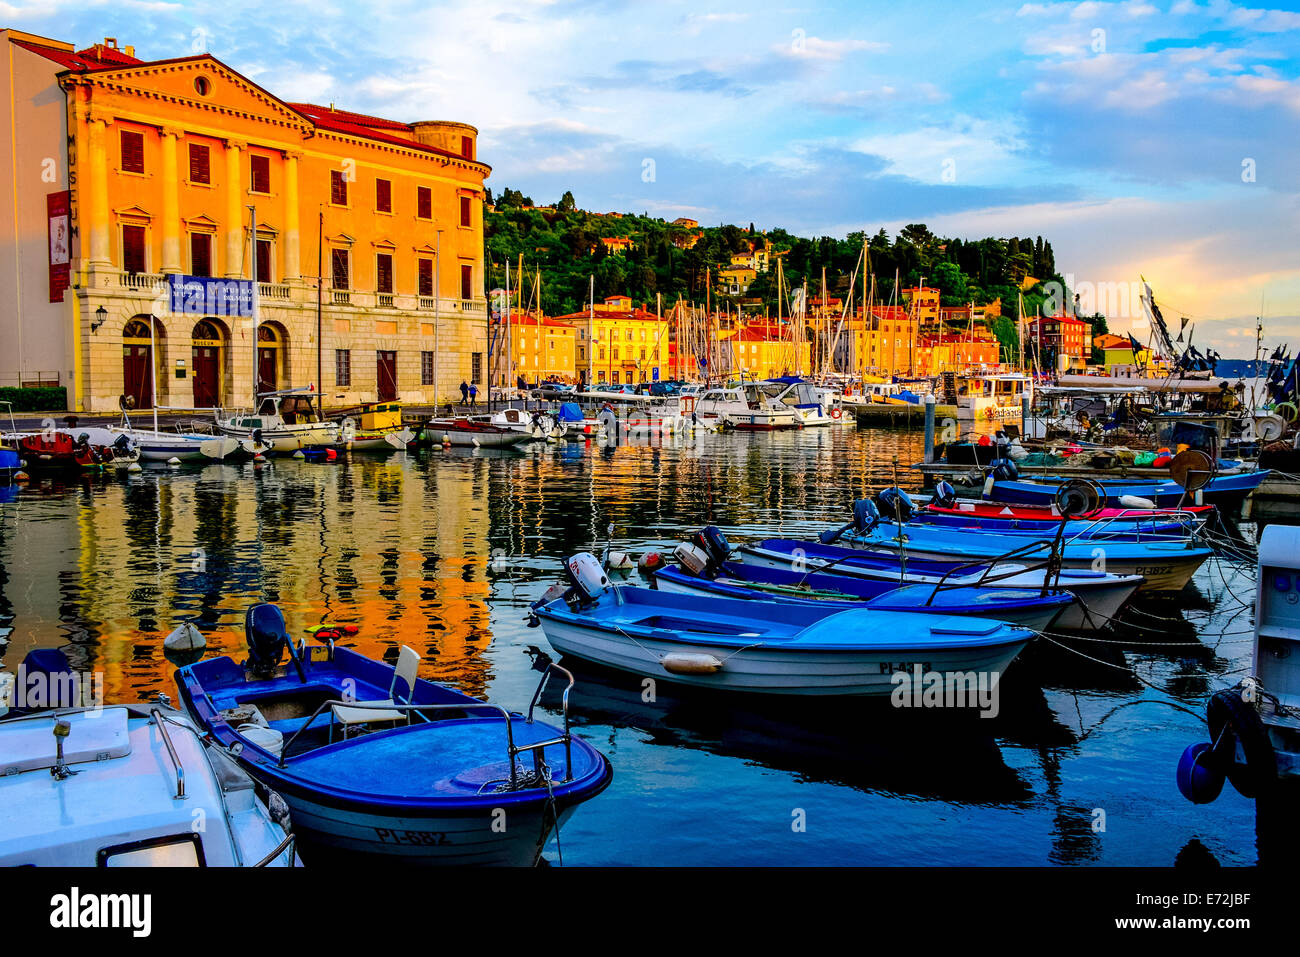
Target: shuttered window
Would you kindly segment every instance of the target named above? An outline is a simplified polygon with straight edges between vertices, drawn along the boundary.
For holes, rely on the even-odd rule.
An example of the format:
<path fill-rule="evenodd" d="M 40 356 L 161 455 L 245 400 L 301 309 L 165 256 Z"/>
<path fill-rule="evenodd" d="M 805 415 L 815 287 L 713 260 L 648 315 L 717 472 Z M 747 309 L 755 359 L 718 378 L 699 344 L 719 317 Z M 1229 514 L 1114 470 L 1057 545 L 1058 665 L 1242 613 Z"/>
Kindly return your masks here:
<path fill-rule="evenodd" d="M 256 269 L 259 282 L 274 282 L 273 269 L 272 244 L 270 240 L 258 239 L 256 245 Z"/>
<path fill-rule="evenodd" d="M 122 240 L 123 244 L 122 263 L 124 271 L 131 273 L 143 273 L 147 271 L 145 238 L 145 228 L 141 226 L 128 226 L 122 226 Z"/>
<path fill-rule="evenodd" d="M 346 206 L 348 202 L 347 180 L 344 172 L 340 170 L 331 170 L 331 203 L 335 205 Z"/>
<path fill-rule="evenodd" d="M 210 160 L 209 149 L 206 145 L 189 144 L 189 178 L 192 183 L 205 184 L 210 184 Z"/>
<path fill-rule="evenodd" d="M 121 167 L 124 172 L 144 173 L 144 141 L 142 132 L 123 129 L 120 134 L 121 152 Z"/>
<path fill-rule="evenodd" d="M 432 203 L 431 188 L 422 186 L 417 188 L 417 217 L 423 219 L 432 219 Z"/>
<path fill-rule="evenodd" d="M 250 191 L 258 193 L 270 194 L 270 157 L 255 154 L 250 156 Z"/>
<path fill-rule="evenodd" d="M 211 236 L 201 233 L 191 233 L 190 237 L 191 255 L 191 275 L 203 277 L 208 277 L 212 275 L 211 264 Z"/>
<path fill-rule="evenodd" d="M 468 136 L 461 136 L 461 154 L 463 158 L 469 159 L 473 159 L 474 155 L 474 146 L 472 137 Z"/>
<path fill-rule="evenodd" d="M 376 179 L 376 210 L 380 212 L 392 212 L 391 187 L 391 181 L 382 179 Z"/>
<path fill-rule="evenodd" d="M 376 268 L 377 282 L 377 291 L 381 293 L 393 293 L 393 285 L 392 256 L 388 254 L 377 254 L 377 264 Z"/>
<path fill-rule="evenodd" d="M 471 197 L 465 196 L 459 197 L 460 207 L 460 225 L 463 227 L 468 227 L 472 225 L 472 214 Z"/>
<path fill-rule="evenodd" d="M 332 280 L 334 289 L 349 290 L 349 255 L 347 249 L 333 249 L 332 254 Z"/>
<path fill-rule="evenodd" d="M 473 274 L 471 265 L 461 265 L 461 298 L 467 300 L 473 298 L 472 294 L 473 290 Z"/>
<path fill-rule="evenodd" d="M 424 297 L 430 297 L 434 295 L 433 288 L 433 260 L 425 258 L 418 259 L 418 295 Z"/>

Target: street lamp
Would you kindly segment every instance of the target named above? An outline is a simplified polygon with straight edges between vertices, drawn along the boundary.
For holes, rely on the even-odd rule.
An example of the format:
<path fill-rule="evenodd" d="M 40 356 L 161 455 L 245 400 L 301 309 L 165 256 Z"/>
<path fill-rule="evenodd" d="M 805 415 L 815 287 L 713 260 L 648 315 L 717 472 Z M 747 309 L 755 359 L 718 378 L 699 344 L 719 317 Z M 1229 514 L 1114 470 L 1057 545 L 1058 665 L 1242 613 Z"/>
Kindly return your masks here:
<path fill-rule="evenodd" d="M 95 310 L 95 318 L 91 323 L 91 329 L 92 333 L 96 333 L 106 320 L 108 314 L 106 308 L 102 305 Z"/>

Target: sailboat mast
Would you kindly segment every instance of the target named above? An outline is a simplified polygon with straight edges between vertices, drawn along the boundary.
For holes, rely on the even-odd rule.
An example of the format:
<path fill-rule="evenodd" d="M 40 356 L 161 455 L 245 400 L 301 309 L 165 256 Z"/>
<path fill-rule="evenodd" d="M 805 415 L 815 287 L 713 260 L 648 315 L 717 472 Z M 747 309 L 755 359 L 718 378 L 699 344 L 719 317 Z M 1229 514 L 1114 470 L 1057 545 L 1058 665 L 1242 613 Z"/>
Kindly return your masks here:
<path fill-rule="evenodd" d="M 251 225 L 251 249 L 252 253 L 251 272 L 252 279 L 251 283 L 252 351 L 252 391 L 253 413 L 257 413 L 258 365 L 258 355 L 259 305 L 256 248 L 257 224 L 256 209 L 255 205 L 249 205 Z"/>

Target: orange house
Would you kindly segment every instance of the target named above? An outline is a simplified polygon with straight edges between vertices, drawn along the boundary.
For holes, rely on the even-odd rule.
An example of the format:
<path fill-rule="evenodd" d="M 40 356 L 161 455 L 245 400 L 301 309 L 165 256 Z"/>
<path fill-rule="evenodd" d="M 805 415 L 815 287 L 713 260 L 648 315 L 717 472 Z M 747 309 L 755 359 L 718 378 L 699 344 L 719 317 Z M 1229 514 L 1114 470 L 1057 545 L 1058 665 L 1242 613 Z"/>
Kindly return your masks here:
<path fill-rule="evenodd" d="M 430 403 L 452 396 L 463 378 L 486 385 L 487 317 L 482 275 L 482 196 L 489 167 L 477 159 L 475 127 L 448 121 L 406 123 L 281 99 L 208 54 L 146 61 L 112 39 L 80 51 L 67 43 L 4 30 L 0 36 L 13 64 L 2 99 L 12 141 L 3 153 L 19 195 L 5 204 L 23 238 L 23 258 L 50 270 L 49 283 L 0 281 L 0 308 L 23 347 L 0 361 L 0 372 L 38 365 L 58 369 L 73 409 L 110 411 L 124 398 L 132 405 L 192 408 L 248 406 L 255 391 L 311 385 L 333 406 L 375 399 Z M 51 244 L 56 218 L 70 236 L 62 282 L 56 278 Z M 57 157 L 51 177 L 39 176 L 39 157 Z"/>

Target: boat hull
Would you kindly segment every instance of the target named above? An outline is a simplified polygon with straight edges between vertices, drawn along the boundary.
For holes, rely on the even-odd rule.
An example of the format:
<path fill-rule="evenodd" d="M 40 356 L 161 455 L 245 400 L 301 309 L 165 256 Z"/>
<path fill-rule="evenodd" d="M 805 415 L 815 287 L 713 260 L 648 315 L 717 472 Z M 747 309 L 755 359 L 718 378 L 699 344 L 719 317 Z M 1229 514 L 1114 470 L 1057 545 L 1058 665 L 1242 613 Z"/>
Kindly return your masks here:
<path fill-rule="evenodd" d="M 1146 481 L 1103 480 L 1097 483 L 1105 492 L 1107 497 L 1103 505 L 1122 508 L 1121 496 L 1131 496 L 1146 499 L 1159 508 L 1172 508 L 1189 503 L 1193 495 L 1171 480 L 1158 482 Z M 1268 469 L 1232 475 L 1217 475 L 1200 492 L 1201 501 L 1227 511 L 1240 507 L 1243 502 L 1268 476 Z M 1068 480 L 1068 476 L 1051 476 L 1032 482 L 1023 480 L 1009 481 L 995 481 L 991 492 L 985 496 L 988 500 L 1013 504 L 1049 506 L 1054 503 L 1059 483 Z"/>
<path fill-rule="evenodd" d="M 639 636 L 635 642 L 601 629 L 581 627 L 543 614 L 543 628 L 551 645 L 561 654 L 612 669 L 674 683 L 710 689 L 773 695 L 832 697 L 841 696 L 887 697 L 898 687 L 893 674 L 912 671 L 917 665 L 927 671 L 987 674 L 992 688 L 1027 641 L 1027 635 L 1003 645 L 965 649 L 906 651 L 896 649 L 822 652 L 802 651 L 795 653 L 762 647 L 738 651 L 733 647 Z M 666 655 L 702 655 L 711 655 L 725 663 L 712 674 L 671 673 L 660 663 Z"/>
<path fill-rule="evenodd" d="M 1058 628 L 1077 630 L 1092 630 L 1103 627 L 1116 616 L 1138 590 L 1143 580 L 1137 576 L 1123 577 L 1063 568 L 1058 586 L 1074 594 L 1077 601 L 1064 610 L 1054 624 Z M 924 571 L 911 568 L 904 572 L 895 564 L 889 568 L 888 563 L 856 564 L 843 560 L 830 570 L 836 575 L 912 584 L 937 584 L 943 577 L 943 570 Z M 797 558 L 789 552 L 754 546 L 738 546 L 736 553 L 743 558 L 744 564 L 789 570 L 796 560 L 805 568 L 816 568 L 821 559 L 817 556 Z M 1045 574 L 1041 569 L 1013 574 L 995 581 L 981 582 L 981 587 L 1018 589 L 1042 587 Z M 863 559 L 878 559 L 886 556 L 874 553 L 863 553 Z M 979 576 L 977 569 L 975 574 L 966 575 L 968 582 L 974 585 Z M 956 582 L 961 577 L 955 574 L 948 582 Z M 1007 566 L 1002 572 L 1014 571 L 1014 566 Z"/>

